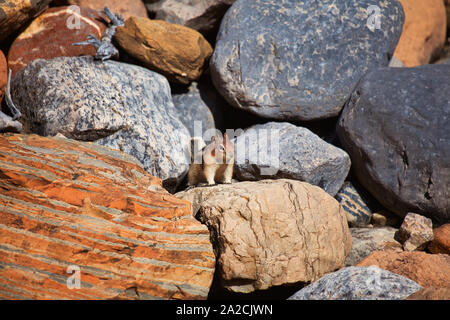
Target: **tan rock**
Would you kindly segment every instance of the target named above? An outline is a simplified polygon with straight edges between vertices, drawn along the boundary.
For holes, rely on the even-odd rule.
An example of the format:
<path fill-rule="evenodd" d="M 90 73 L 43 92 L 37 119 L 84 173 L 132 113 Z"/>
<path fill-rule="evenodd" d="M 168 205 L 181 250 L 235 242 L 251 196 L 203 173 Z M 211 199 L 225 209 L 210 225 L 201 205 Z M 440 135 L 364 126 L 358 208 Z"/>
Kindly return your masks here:
<path fill-rule="evenodd" d="M 193 214 L 197 213 L 199 218 L 210 229 L 218 261 L 218 271 L 224 287 L 230 291 L 247 293 L 256 290 L 284 284 L 314 281 L 326 273 L 331 272 L 344 266 L 344 261 L 351 248 L 351 236 L 348 229 L 345 211 L 336 200 L 320 188 L 301 181 L 281 179 L 255 182 L 242 182 L 230 184 L 195 188 L 175 195 L 180 198 L 191 201 L 193 205 Z"/>
<path fill-rule="evenodd" d="M 433 253 L 441 253 L 450 255 L 450 223 L 441 226 L 433 230 L 434 235 L 434 239 L 433 240 L 428 247 L 429 251 Z"/>
<path fill-rule="evenodd" d="M 414 293 L 404 300 L 450 300 L 450 283 L 448 288 L 438 288 L 434 287 L 426 288 L 420 290 Z"/>
<path fill-rule="evenodd" d="M 30 20 L 35 17 L 40 13 L 47 8 L 47 5 L 53 0 L 2 0 L 0 3 L 0 42 L 7 38 L 9 36 L 23 26 Z"/>
<path fill-rule="evenodd" d="M 425 288 L 428 287 L 448 287 L 450 283 L 450 256 L 445 254 L 428 254 L 424 252 L 417 251 L 411 252 L 377 251 L 376 251 L 357 264 L 357 266 L 368 266 L 375 265 L 381 268 L 398 274 L 406 277 L 416 282 Z"/>
<path fill-rule="evenodd" d="M 168 23 L 158 20 L 153 20 L 136 17 L 132 17 L 125 21 L 125 27 L 118 27 L 115 35 L 115 39 L 121 48 L 148 68 L 166 76 L 169 80 L 185 84 L 198 79 L 206 67 L 213 50 L 211 46 L 200 33 L 192 29 L 179 25 Z"/>
<path fill-rule="evenodd" d="M 413 213 L 408 213 L 405 217 L 403 222 L 398 232 L 397 237 L 399 241 L 403 244 L 403 249 L 407 251 L 422 250 L 426 248 L 431 240 L 433 240 L 433 234 L 432 223 L 431 219 L 425 217 L 421 215 Z"/>
<path fill-rule="evenodd" d="M 141 0 L 67 0 L 68 4 L 73 5 L 77 5 L 83 7 L 89 8 L 100 11 L 107 7 L 115 14 L 119 13 L 126 19 L 132 16 L 143 17 L 148 18 L 147 10 L 144 4 Z"/>
<path fill-rule="evenodd" d="M 8 54 L 8 63 L 14 74 L 24 68 L 32 61 L 39 58 L 46 59 L 51 59 L 56 57 L 65 56 L 96 55 L 96 49 L 91 45 L 82 46 L 74 46 L 73 43 L 79 42 L 87 40 L 88 35 L 91 34 L 100 39 L 107 27 L 99 20 L 101 16 L 97 11 L 87 8 L 80 8 L 79 12 L 73 11 L 68 7 L 55 7 L 49 9 L 44 12 L 37 18 L 16 38 L 11 47 Z"/>
<path fill-rule="evenodd" d="M 393 56 L 400 60 L 407 68 L 429 63 L 432 58 L 437 54 L 444 44 L 446 35 L 446 11 L 442 0 L 400 0 L 404 10 L 405 16 L 405 21 L 401 37 Z"/>
<path fill-rule="evenodd" d="M 0 49 L 0 105 L 1 105 L 5 92 L 7 82 L 8 72 L 8 68 L 6 59 L 2 51 Z"/>
<path fill-rule="evenodd" d="M 0 136 L 0 240 L 0 277 L 1 281 L 0 298 L 15 299 L 203 299 L 207 297 L 214 273 L 215 259 L 207 228 L 190 215 L 190 204 L 171 195 L 161 187 L 161 180 L 148 174 L 135 159 L 123 153 L 94 144 L 59 138 L 47 138 L 34 135 L 4 135 Z M 78 286 L 75 277 L 80 276 L 80 287 L 72 289 L 67 284 Z M 78 269 L 80 273 L 68 274 L 69 266 L 72 273 Z"/>

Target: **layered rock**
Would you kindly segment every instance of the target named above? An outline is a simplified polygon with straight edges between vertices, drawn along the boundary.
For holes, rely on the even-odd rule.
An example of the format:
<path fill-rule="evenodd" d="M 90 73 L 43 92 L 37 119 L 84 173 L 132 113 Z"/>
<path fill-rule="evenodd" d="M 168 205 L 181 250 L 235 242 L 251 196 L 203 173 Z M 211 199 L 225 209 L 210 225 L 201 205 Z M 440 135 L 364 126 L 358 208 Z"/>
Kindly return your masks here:
<path fill-rule="evenodd" d="M 4 0 L 0 2 L 0 42 L 2 41 L 26 24 L 30 20 L 35 17 L 40 13 L 47 8 L 47 5 L 53 0 L 35 0 L 31 1 L 25 0 Z"/>
<path fill-rule="evenodd" d="M 216 87 L 231 105 L 267 118 L 282 120 L 314 120 L 328 118 L 338 115 L 361 76 L 371 69 L 388 65 L 400 36 L 404 19 L 401 5 L 396 1 L 351 0 L 335 1 L 330 0 L 324 1 L 311 0 L 307 1 L 248 0 L 237 0 L 227 12 L 222 21 L 213 55 L 210 62 L 212 78 Z M 366 9 L 373 4 L 383 8 L 375 20 Z"/>
<path fill-rule="evenodd" d="M 189 157 L 187 150 L 189 143 L 189 132 L 179 119 L 171 98 L 169 84 L 163 76 L 141 67 L 112 61 L 94 61 L 92 57 L 63 57 L 50 60 L 35 60 L 14 77 L 12 94 L 15 102 L 23 111 L 26 130 L 46 136 L 52 136 L 59 133 L 69 138 L 80 140 L 94 141 L 99 144 L 123 151 L 137 158 L 148 172 L 164 180 L 164 186 L 171 190 L 179 183 L 188 169 Z"/>
<path fill-rule="evenodd" d="M 441 253 L 450 255 L 450 224 L 445 224 L 433 230 L 434 237 L 433 241 L 429 244 L 428 249 L 430 252 L 435 253 Z"/>
<path fill-rule="evenodd" d="M 370 266 L 375 265 L 383 269 L 399 274 L 412 280 L 424 287 L 448 287 L 450 283 L 450 256 L 445 254 L 428 254 L 420 251 L 408 252 L 376 251 L 357 264 L 357 266 Z"/>
<path fill-rule="evenodd" d="M 161 187 L 161 180 L 149 175 L 135 159 L 123 153 L 94 144 L 61 138 L 50 138 L 33 135 L 0 135 L 0 165 L 1 185 L 0 204 L 2 213 L 0 217 L 0 275 L 2 282 L 0 298 L 12 299 L 203 299 L 207 297 L 214 273 L 215 257 L 210 243 L 208 230 L 191 216 L 189 203 L 173 197 Z"/>
<path fill-rule="evenodd" d="M 375 251 L 391 250 L 399 252 L 403 251 L 402 246 L 395 238 L 395 236 L 397 229 L 390 227 L 385 227 L 381 228 L 350 228 L 350 232 L 352 236 L 352 248 L 345 262 L 346 267 L 355 265 Z"/>
<path fill-rule="evenodd" d="M 289 300 L 402 300 L 421 289 L 420 285 L 409 279 L 398 275 L 394 273 L 386 271 L 374 266 L 369 267 L 348 267 L 327 275 L 317 281 L 302 289 L 289 298 Z"/>
<path fill-rule="evenodd" d="M 429 63 L 432 58 L 435 57 L 444 44 L 446 37 L 446 11 L 442 0 L 429 0 L 425 1 L 419 0 L 399 0 L 404 10 L 405 16 L 405 21 L 403 30 L 399 41 L 393 56 L 398 59 L 407 67 L 413 67 Z"/>
<path fill-rule="evenodd" d="M 177 197 L 190 201 L 193 205 L 193 212 L 210 230 L 218 263 L 218 274 L 223 286 L 230 291 L 246 293 L 275 286 L 292 283 L 314 281 L 326 273 L 342 267 L 351 247 L 351 239 L 344 211 L 337 201 L 321 189 L 304 182 L 284 179 L 253 182 L 241 182 L 228 185 L 195 188 L 184 192 L 176 193 Z"/>
<path fill-rule="evenodd" d="M 412 213 L 408 213 L 405 218 L 398 232 L 397 237 L 403 245 L 404 250 L 408 251 L 421 250 L 425 249 L 428 245 L 433 239 L 433 234 L 432 223 L 431 219 L 429 219 L 420 215 Z"/>
<path fill-rule="evenodd" d="M 349 226 L 354 227 L 363 227 L 369 225 L 371 221 L 372 216 L 372 212 L 361 195 L 351 182 L 345 182 L 337 193 L 335 197 L 343 207 L 346 212 Z"/>
<path fill-rule="evenodd" d="M 71 5 L 77 5 L 81 7 L 91 8 L 98 11 L 102 11 L 106 7 L 116 14 L 120 14 L 126 19 L 133 16 L 142 17 L 148 18 L 147 10 L 144 3 L 140 0 L 83 0 L 67 0 L 67 3 Z"/>
<path fill-rule="evenodd" d="M 405 216 L 407 212 L 414 212 L 430 218 L 440 223 L 450 222 L 450 132 L 447 127 L 450 117 L 450 101 L 448 97 L 450 90 L 450 65 L 428 65 L 415 68 L 382 68 L 367 74 L 359 83 L 345 107 L 338 123 L 337 132 L 343 147 L 350 156 L 355 174 L 363 186 L 385 207 L 400 216 Z"/>
<path fill-rule="evenodd" d="M 44 12 L 29 25 L 14 41 L 8 53 L 8 63 L 14 74 L 24 68 L 32 61 L 39 58 L 48 59 L 64 56 L 96 55 L 96 49 L 92 46 L 75 46 L 72 44 L 86 40 L 89 34 L 95 35 L 100 40 L 106 28 L 105 24 L 101 22 L 101 16 L 97 11 L 87 8 L 57 7 L 48 9 Z"/>
<path fill-rule="evenodd" d="M 198 80 L 206 67 L 213 50 L 211 46 L 200 33 L 192 29 L 182 26 L 165 22 L 160 20 L 151 20 L 144 18 L 136 17 L 132 17 L 125 21 L 125 26 L 117 28 L 117 31 L 114 37 L 120 48 L 139 61 L 148 68 L 164 75 L 170 80 L 183 84 Z"/>
<path fill-rule="evenodd" d="M 265 124 L 253 126 L 247 129 L 235 139 L 235 174 L 237 179 L 242 181 L 247 180 L 277 179 L 282 178 L 300 180 L 320 187 L 333 196 L 339 191 L 350 169 L 350 160 L 348 155 L 342 150 L 326 142 L 308 129 L 288 123 L 269 122 Z"/>

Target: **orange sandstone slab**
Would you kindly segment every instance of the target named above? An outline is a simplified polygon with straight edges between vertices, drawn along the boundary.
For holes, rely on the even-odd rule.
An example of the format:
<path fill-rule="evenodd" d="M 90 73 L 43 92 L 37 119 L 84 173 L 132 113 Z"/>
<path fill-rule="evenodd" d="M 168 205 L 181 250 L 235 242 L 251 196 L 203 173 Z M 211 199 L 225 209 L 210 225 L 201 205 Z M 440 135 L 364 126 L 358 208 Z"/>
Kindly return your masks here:
<path fill-rule="evenodd" d="M 89 8 L 100 11 L 107 7 L 115 14 L 119 13 L 126 19 L 132 16 L 144 17 L 146 18 L 148 17 L 147 10 L 144 4 L 141 0 L 68 0 L 68 3 L 72 5 L 76 5 Z"/>
<path fill-rule="evenodd" d="M 8 63 L 14 74 L 24 68 L 32 61 L 39 58 L 46 59 L 51 59 L 56 57 L 67 56 L 95 55 L 96 50 L 92 45 L 80 46 L 73 46 L 73 43 L 79 42 L 87 40 L 88 35 L 91 34 L 100 39 L 106 29 L 105 25 L 101 20 L 101 14 L 92 9 L 80 7 L 78 11 L 70 9 L 67 7 L 55 7 L 49 9 L 44 12 L 37 18 L 16 38 L 11 47 L 8 54 Z"/>
<path fill-rule="evenodd" d="M 134 158 L 117 151 L 93 144 L 60 138 L 48 138 L 35 135 L 21 135 L 1 134 L 0 139 L 0 298 L 17 299 L 203 299 L 207 297 L 214 273 L 215 259 L 207 228 L 190 215 L 191 205 L 188 201 L 177 199 L 161 187 L 161 180 L 146 173 Z"/>

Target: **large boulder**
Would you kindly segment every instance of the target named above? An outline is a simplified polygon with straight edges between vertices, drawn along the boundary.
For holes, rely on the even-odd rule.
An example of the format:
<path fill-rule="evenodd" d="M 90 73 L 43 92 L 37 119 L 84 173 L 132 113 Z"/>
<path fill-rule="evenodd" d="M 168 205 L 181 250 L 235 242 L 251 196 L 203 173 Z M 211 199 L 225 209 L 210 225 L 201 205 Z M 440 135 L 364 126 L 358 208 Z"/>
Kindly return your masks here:
<path fill-rule="evenodd" d="M 313 281 L 327 273 L 343 267 L 345 259 L 351 248 L 351 236 L 348 230 L 345 213 L 336 200 L 320 188 L 301 181 L 282 179 L 254 182 L 242 182 L 226 185 L 194 188 L 184 192 L 176 193 L 177 197 L 190 201 L 193 205 L 193 212 L 210 230 L 218 264 L 217 271 L 223 287 L 230 291 L 246 293 L 279 285 Z"/>
<path fill-rule="evenodd" d="M 27 0 L 2 0 L 0 3 L 0 42 L 4 40 L 14 32 L 21 28 L 23 26 L 30 20 L 46 9 L 48 5 L 52 0 L 35 0 L 31 1 Z"/>
<path fill-rule="evenodd" d="M 148 172 L 164 180 L 164 186 L 172 191 L 188 171 L 189 157 L 187 150 L 189 143 L 189 132 L 179 119 L 171 98 L 168 81 L 163 76 L 141 67 L 112 61 L 103 62 L 94 61 L 92 57 L 62 57 L 49 60 L 36 59 L 14 77 L 12 94 L 15 102 L 22 111 L 26 130 L 45 136 L 60 134 L 72 139 L 94 141 L 99 144 L 123 151 L 137 158 Z"/>
<path fill-rule="evenodd" d="M 432 58 L 436 57 L 443 45 L 446 39 L 446 12 L 444 4 L 442 0 L 399 0 L 404 10 L 405 16 L 405 22 L 402 34 L 393 56 L 398 59 L 407 67 L 413 67 L 429 63 Z"/>
<path fill-rule="evenodd" d="M 300 180 L 320 187 L 333 196 L 338 192 L 348 174 L 350 167 L 350 159 L 346 152 L 326 142 L 308 129 L 288 123 L 271 122 L 266 124 L 251 126 L 235 139 L 235 170 L 236 178 L 241 181 L 248 180 L 277 179 L 282 178 Z"/>
<path fill-rule="evenodd" d="M 400 276 L 394 273 L 386 271 L 374 266 L 369 267 L 348 267 L 327 275 L 317 281 L 302 289 L 289 298 L 289 300 L 402 300 L 423 288 L 413 281 L 405 277 Z"/>
<path fill-rule="evenodd" d="M 326 0 L 287 1 L 269 0 L 237 0 L 226 13 L 222 21 L 213 55 L 210 64 L 213 81 L 220 93 L 235 107 L 244 109 L 264 117 L 281 120 L 313 120 L 327 118 L 338 115 L 359 79 L 370 69 L 388 65 L 400 36 L 404 19 L 401 5 L 395 0 L 344 0 L 338 1 Z M 378 15 L 368 10 L 369 6 L 377 6 L 382 9 Z"/>
<path fill-rule="evenodd" d="M 206 299 L 213 279 L 215 259 L 207 228 L 190 215 L 190 203 L 175 198 L 161 187 L 161 180 L 148 174 L 135 159 L 123 153 L 91 143 L 32 135 L 0 135 L 0 169 L 1 183 L 0 204 L 0 275 L 2 286 L 0 298 L 12 299 Z"/>
<path fill-rule="evenodd" d="M 105 24 L 100 21 L 101 16 L 97 11 L 87 8 L 55 7 L 49 9 L 44 12 L 37 18 L 15 39 L 8 53 L 8 63 L 14 74 L 25 67 L 32 61 L 39 58 L 48 59 L 64 56 L 96 55 L 96 49 L 92 46 L 74 46 L 73 43 L 85 41 L 90 33 L 100 39 L 106 28 Z"/>
<path fill-rule="evenodd" d="M 450 116 L 450 65 L 427 65 L 414 68 L 381 68 L 366 75 L 359 83 L 345 107 L 338 123 L 337 133 L 344 149 L 349 153 L 356 176 L 361 183 L 380 203 L 393 212 L 403 217 L 408 212 L 420 213 L 440 223 L 450 222 L 450 131 L 448 127 Z"/>
<path fill-rule="evenodd" d="M 424 252 L 417 251 L 411 252 L 377 251 L 376 251 L 358 263 L 357 266 L 370 266 L 375 265 L 383 269 L 399 274 L 412 280 L 424 287 L 449 287 L 450 281 L 450 256 L 446 254 L 428 254 Z"/>
<path fill-rule="evenodd" d="M 192 29 L 160 20 L 152 20 L 140 17 L 131 17 L 125 21 L 124 27 L 118 27 L 114 37 L 119 47 L 130 56 L 136 59 L 146 67 L 164 75 L 171 81 L 182 84 L 186 84 L 199 79 L 206 67 L 213 50 L 211 46 L 205 38 L 198 32 Z"/>

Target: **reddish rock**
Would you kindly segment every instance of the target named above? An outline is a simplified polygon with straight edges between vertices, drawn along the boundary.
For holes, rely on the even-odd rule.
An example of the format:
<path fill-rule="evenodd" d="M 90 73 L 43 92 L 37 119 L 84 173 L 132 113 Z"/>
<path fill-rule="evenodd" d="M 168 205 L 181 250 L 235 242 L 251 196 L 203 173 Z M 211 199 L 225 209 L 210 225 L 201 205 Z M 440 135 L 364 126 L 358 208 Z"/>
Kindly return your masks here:
<path fill-rule="evenodd" d="M 448 287 L 450 283 L 450 256 L 445 254 L 428 254 L 424 252 L 417 251 L 411 252 L 377 251 L 375 251 L 356 265 L 361 267 L 375 265 L 381 268 L 398 274 L 406 277 L 416 282 L 423 287 Z"/>
<path fill-rule="evenodd" d="M 8 71 L 7 62 L 5 57 L 2 51 L 0 49 L 0 105 L 1 105 L 4 95 L 6 87 L 7 81 L 7 77 Z"/>
<path fill-rule="evenodd" d="M 433 234 L 432 223 L 431 219 L 425 217 L 418 214 L 412 213 L 408 213 L 405 218 L 399 230 L 397 235 L 398 239 L 403 245 L 403 249 L 407 251 L 421 250 L 425 249 L 431 240 L 433 240 Z"/>
<path fill-rule="evenodd" d="M 435 228 L 433 231 L 434 235 L 434 239 L 427 248 L 433 253 L 441 253 L 450 255 L 450 223 L 440 226 L 439 228 Z"/>
<path fill-rule="evenodd" d="M 63 56 L 95 55 L 96 49 L 92 46 L 73 46 L 72 44 L 78 42 L 85 41 L 88 35 L 92 34 L 100 39 L 106 28 L 104 24 L 98 20 L 102 17 L 97 11 L 87 8 L 80 8 L 79 13 L 69 10 L 69 7 L 55 7 L 47 10 L 31 23 L 29 27 L 16 38 L 11 47 L 8 54 L 8 63 L 14 74 L 22 69 L 32 61 L 39 58 L 48 59 Z"/>
<path fill-rule="evenodd" d="M 0 42 L 7 38 L 9 36 L 23 26 L 30 20 L 35 17 L 41 12 L 46 9 L 51 0 L 35 0 L 31 1 L 27 0 L 2 0 L 0 3 Z"/>
<path fill-rule="evenodd" d="M 141 0 L 68 0 L 68 4 L 72 5 L 76 5 L 89 8 L 100 11 L 107 7 L 113 12 L 121 14 L 125 19 L 127 19 L 132 16 L 143 17 L 148 18 L 147 10 L 144 4 Z"/>
<path fill-rule="evenodd" d="M 407 67 L 412 67 L 429 63 L 432 57 L 436 55 L 444 44 L 446 37 L 446 11 L 442 0 L 400 0 L 404 10 L 405 16 L 405 21 L 402 33 L 396 49 L 393 55 L 398 59 Z"/>
<path fill-rule="evenodd" d="M 409 296 L 406 300 L 450 300 L 450 283 L 448 288 L 437 288 L 435 287 L 425 288 L 418 291 Z"/>
<path fill-rule="evenodd" d="M 131 299 L 206 299 L 213 278 L 215 259 L 207 228 L 191 216 L 191 203 L 175 198 L 161 187 L 161 180 L 146 173 L 134 158 L 120 152 L 93 144 L 60 138 L 47 138 L 34 135 L 20 135 L 2 134 L 0 138 L 0 266 L 0 298 L 13 299 Z M 76 285 L 67 270 L 69 266 L 79 267 L 81 289 L 69 289 L 67 283 Z"/>

